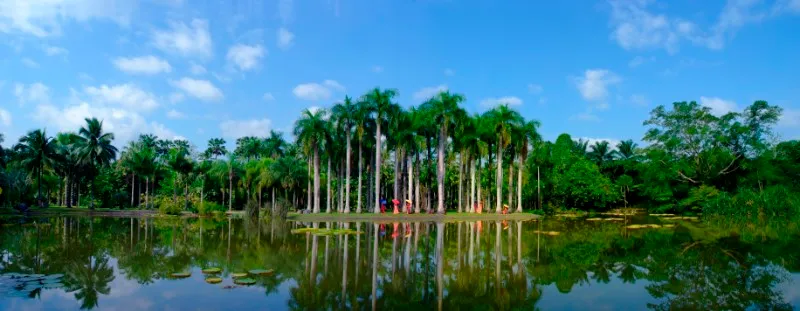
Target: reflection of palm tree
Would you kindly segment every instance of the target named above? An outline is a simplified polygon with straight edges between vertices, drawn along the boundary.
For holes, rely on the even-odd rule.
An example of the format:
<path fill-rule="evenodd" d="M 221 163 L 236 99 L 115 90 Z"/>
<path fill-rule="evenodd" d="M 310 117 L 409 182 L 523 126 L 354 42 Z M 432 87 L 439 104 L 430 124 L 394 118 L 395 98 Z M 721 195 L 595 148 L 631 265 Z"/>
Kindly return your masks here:
<path fill-rule="evenodd" d="M 98 305 L 98 293 L 106 295 L 110 293 L 109 283 L 114 280 L 114 276 L 112 268 L 108 266 L 108 259 L 104 256 L 99 257 L 95 257 L 94 263 L 92 263 L 91 256 L 87 267 L 79 264 L 74 264 L 71 270 L 67 274 L 68 281 L 67 292 L 75 292 L 75 298 L 81 302 L 81 309 L 92 309 Z"/>

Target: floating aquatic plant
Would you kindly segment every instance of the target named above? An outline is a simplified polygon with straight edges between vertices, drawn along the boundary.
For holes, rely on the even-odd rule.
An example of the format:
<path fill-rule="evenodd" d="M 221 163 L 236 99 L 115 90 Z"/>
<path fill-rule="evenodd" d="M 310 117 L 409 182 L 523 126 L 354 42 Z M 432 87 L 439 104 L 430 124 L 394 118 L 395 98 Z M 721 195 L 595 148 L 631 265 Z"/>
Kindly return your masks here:
<path fill-rule="evenodd" d="M 234 278 L 239 278 L 244 277 L 248 275 L 248 273 L 242 272 L 236 272 L 231 274 L 231 276 Z"/>
<path fill-rule="evenodd" d="M 216 274 L 221 272 L 221 269 L 216 267 L 212 267 L 208 268 L 202 269 L 202 273 L 207 274 Z"/>
<path fill-rule="evenodd" d="M 186 278 L 191 276 L 191 272 L 176 272 L 170 274 L 170 277 L 175 278 Z"/>
<path fill-rule="evenodd" d="M 274 270 L 270 269 L 269 270 L 261 269 L 254 269 L 249 271 L 249 273 L 252 275 L 270 275 L 274 273 Z"/>
<path fill-rule="evenodd" d="M 217 284 L 222 282 L 222 278 L 216 277 L 208 277 L 210 278 L 206 278 L 205 281 L 210 284 Z"/>
<path fill-rule="evenodd" d="M 251 285 L 256 283 L 256 280 L 251 278 L 240 278 L 234 280 L 234 283 L 241 285 Z"/>

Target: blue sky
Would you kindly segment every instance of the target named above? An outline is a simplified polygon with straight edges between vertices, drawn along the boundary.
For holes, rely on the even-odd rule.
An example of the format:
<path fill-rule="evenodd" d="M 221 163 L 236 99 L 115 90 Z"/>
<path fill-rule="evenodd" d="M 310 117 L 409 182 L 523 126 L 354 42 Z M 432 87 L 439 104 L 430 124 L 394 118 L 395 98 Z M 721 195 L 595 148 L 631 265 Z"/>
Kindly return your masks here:
<path fill-rule="evenodd" d="M 583 138 L 639 141 L 645 130 L 642 124 L 654 106 L 696 100 L 720 113 L 740 109 L 761 98 L 784 108 L 784 115 L 776 129 L 783 139 L 800 139 L 800 0 L 656 1 L 575 1 L 337 0 L 209 1 L 169 0 L 0 0 L 0 132 L 6 133 L 6 147 L 31 128 L 45 127 L 49 132 L 76 130 L 87 116 L 100 117 L 117 136 L 119 146 L 145 131 L 166 138 L 187 138 L 202 150 L 210 137 L 224 137 L 230 142 L 243 135 L 263 136 L 271 128 L 289 133 L 301 110 L 311 107 L 328 107 L 346 95 L 358 96 L 374 86 L 398 88 L 397 102 L 404 106 L 416 105 L 442 88 L 465 94 L 465 108 L 476 114 L 502 102 L 511 105 L 527 118 L 541 120 L 544 138 L 552 139 L 564 132 Z"/>

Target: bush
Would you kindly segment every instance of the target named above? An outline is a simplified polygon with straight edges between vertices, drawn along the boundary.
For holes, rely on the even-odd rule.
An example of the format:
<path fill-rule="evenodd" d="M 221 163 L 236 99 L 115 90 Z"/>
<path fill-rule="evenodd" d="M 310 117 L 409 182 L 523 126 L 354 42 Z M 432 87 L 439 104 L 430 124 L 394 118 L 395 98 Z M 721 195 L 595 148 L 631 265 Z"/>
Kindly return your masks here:
<path fill-rule="evenodd" d="M 213 202 L 204 201 L 202 204 L 198 204 L 198 213 L 201 215 L 210 215 L 214 213 L 215 212 L 223 212 L 225 211 L 225 207 L 220 204 Z"/>
<path fill-rule="evenodd" d="M 793 220 L 800 217 L 800 194 L 792 191 L 788 188 L 783 186 L 773 186 L 767 188 L 762 191 L 754 191 L 750 189 L 743 189 L 734 195 L 727 193 L 721 193 L 717 196 L 707 201 L 703 206 L 704 213 L 711 215 L 731 216 L 744 219 L 753 220 L 767 220 L 780 218 L 786 220 Z"/>
<path fill-rule="evenodd" d="M 248 217 L 254 218 L 258 218 L 259 214 L 259 206 L 257 201 L 252 199 L 249 199 L 245 205 L 245 212 Z"/>
<path fill-rule="evenodd" d="M 183 198 L 181 198 L 174 200 L 169 196 L 157 196 L 153 198 L 152 204 L 159 209 L 159 213 L 167 215 L 180 215 L 184 208 L 184 202 Z"/>
<path fill-rule="evenodd" d="M 283 198 L 278 198 L 274 207 L 265 210 L 265 214 L 273 218 L 285 219 L 292 204 L 287 200 Z"/>

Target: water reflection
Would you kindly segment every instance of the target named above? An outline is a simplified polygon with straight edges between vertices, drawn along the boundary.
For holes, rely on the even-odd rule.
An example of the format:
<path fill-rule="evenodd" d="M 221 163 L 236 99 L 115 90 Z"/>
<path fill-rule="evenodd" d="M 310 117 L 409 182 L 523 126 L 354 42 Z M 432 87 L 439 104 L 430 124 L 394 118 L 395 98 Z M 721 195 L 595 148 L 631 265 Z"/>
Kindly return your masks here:
<path fill-rule="evenodd" d="M 487 221 L 447 223 L 301 223 L 238 219 L 116 218 L 49 218 L 23 224 L 3 225 L 0 234 L 0 281 L 10 273 L 64 275 L 57 285 L 39 287 L 23 294 L 24 288 L 0 287 L 0 310 L 61 306 L 68 309 L 129 309 L 133 306 L 149 309 L 183 308 L 228 309 L 233 307 L 305 310 L 370 310 L 417 309 L 421 310 L 598 309 L 791 309 L 799 303 L 792 280 L 800 278 L 800 252 L 795 246 L 800 239 L 795 231 L 781 234 L 731 234 L 731 230 L 690 222 L 663 229 L 629 229 L 626 223 L 552 220 L 527 222 Z M 235 285 L 232 274 L 255 269 L 274 269 L 273 275 L 251 275 L 257 282 L 252 286 Z M 201 268 L 221 267 L 222 284 L 206 284 Z M 171 272 L 191 271 L 190 278 L 170 279 Z M 291 233 L 298 228 L 313 228 L 317 230 Z"/>

